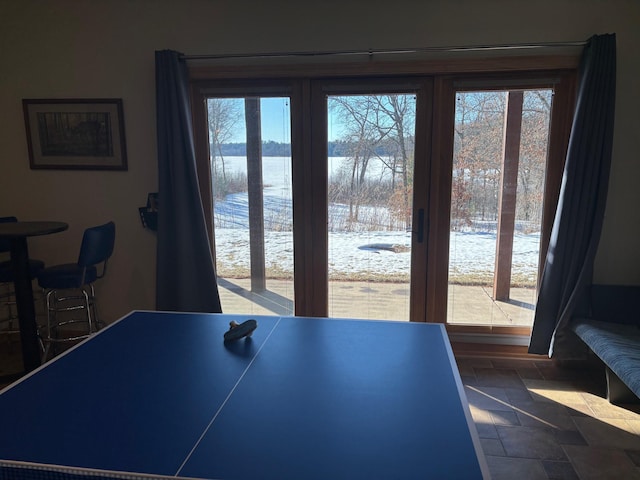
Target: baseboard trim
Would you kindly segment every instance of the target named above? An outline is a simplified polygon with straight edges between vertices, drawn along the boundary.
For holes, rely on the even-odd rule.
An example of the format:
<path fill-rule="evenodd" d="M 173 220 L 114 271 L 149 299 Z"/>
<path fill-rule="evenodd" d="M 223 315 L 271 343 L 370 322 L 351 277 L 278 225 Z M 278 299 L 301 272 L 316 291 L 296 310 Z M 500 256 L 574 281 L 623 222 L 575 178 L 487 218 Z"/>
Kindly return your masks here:
<path fill-rule="evenodd" d="M 528 353 L 526 347 L 519 346 L 499 345 L 493 345 L 465 343 L 456 342 L 452 344 L 453 353 L 455 357 L 476 357 L 499 358 L 513 358 L 540 361 L 551 361 L 547 356 L 533 355 Z"/>

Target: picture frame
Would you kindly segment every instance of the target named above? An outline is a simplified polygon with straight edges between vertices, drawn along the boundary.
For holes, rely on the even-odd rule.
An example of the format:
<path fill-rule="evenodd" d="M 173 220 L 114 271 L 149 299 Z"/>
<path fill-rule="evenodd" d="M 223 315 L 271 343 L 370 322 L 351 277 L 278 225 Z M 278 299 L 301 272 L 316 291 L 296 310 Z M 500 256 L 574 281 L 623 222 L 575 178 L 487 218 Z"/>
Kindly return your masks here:
<path fill-rule="evenodd" d="M 23 106 L 30 165 L 30 169 L 105 170 L 128 170 L 127 160 L 122 99 L 23 99 Z"/>

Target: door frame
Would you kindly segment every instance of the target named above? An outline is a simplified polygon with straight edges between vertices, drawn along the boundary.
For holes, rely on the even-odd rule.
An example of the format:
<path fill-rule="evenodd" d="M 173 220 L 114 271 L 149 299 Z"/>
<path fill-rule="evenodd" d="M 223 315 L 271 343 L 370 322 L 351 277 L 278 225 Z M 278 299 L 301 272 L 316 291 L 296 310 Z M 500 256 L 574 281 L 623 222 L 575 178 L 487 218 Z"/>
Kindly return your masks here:
<path fill-rule="evenodd" d="M 418 194 L 414 193 L 414 226 L 419 209 L 424 207 L 426 250 L 412 252 L 412 265 L 422 266 L 425 271 L 412 273 L 411 298 L 420 299 L 411 304 L 411 321 L 446 323 L 451 162 L 453 151 L 453 123 L 455 112 L 455 90 L 466 85 L 513 85 L 524 80 L 557 79 L 550 129 L 549 156 L 545 195 L 553 200 L 545 202 L 541 251 L 546 251 L 553 222 L 573 113 L 578 55 L 566 56 L 540 56 L 498 57 L 400 62 L 361 62 L 330 64 L 321 63 L 274 65 L 253 64 L 225 66 L 215 65 L 189 65 L 194 126 L 206 124 L 204 101 L 213 91 L 263 95 L 272 92 L 273 96 L 291 96 L 291 115 L 301 121 L 292 121 L 291 132 L 292 154 L 292 168 L 294 219 L 299 231 L 294 236 L 295 315 L 324 316 L 326 311 L 326 267 L 315 254 L 322 245 L 326 253 L 326 235 L 317 235 L 326 229 L 326 217 L 309 219 L 305 214 L 323 196 L 326 200 L 326 180 L 323 187 L 313 187 L 312 175 L 327 175 L 313 170 L 314 160 L 326 156 L 326 142 L 319 141 L 321 130 L 326 137 L 326 125 L 310 114 L 320 101 L 313 83 L 347 81 L 356 84 L 387 77 L 390 83 L 397 82 L 400 77 L 431 78 L 431 112 L 416 118 L 416 144 L 419 121 L 426 130 L 424 147 L 416 146 L 416 159 L 420 147 L 425 149 L 419 154 L 427 159 L 422 174 L 431 179 L 430 186 Z M 208 133 L 195 127 L 194 137 L 200 188 L 214 255 L 211 184 L 209 170 Z M 476 327 L 447 325 L 448 330 L 456 332 L 522 334 L 531 330 L 506 327 Z M 313 173 L 309 176 L 307 165 Z"/>
<path fill-rule="evenodd" d="M 453 126 L 456 92 L 479 90 L 554 89 L 549 129 L 540 245 L 538 287 L 549 243 L 557 206 L 575 105 L 576 72 L 573 68 L 554 71 L 523 72 L 471 75 L 450 75 L 436 78 L 434 114 L 434 153 L 433 178 L 436 185 L 429 217 L 434 224 L 433 243 L 430 247 L 435 257 L 427 272 L 429 279 L 427 293 L 427 317 L 445 324 L 448 331 L 454 333 L 530 335 L 532 327 L 517 327 L 482 325 L 452 325 L 446 323 L 448 281 L 450 218 L 454 135 Z"/>

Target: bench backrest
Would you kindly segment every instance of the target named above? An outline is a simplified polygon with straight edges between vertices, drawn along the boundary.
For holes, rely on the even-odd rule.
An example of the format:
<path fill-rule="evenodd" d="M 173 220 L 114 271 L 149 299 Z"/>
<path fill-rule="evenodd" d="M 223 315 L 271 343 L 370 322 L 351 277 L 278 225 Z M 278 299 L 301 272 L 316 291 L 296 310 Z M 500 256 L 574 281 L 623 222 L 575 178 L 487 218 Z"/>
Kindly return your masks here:
<path fill-rule="evenodd" d="M 591 317 L 597 320 L 616 323 L 640 325 L 640 286 L 612 285 L 597 285 L 592 285 L 590 298 L 591 306 Z"/>

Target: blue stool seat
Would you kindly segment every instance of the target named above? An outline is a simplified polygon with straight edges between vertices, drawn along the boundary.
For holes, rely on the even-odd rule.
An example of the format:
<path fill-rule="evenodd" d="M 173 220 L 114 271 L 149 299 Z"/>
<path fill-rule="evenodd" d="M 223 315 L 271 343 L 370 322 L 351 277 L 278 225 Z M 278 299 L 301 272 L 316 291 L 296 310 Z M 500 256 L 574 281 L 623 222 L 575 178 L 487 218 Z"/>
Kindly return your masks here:
<path fill-rule="evenodd" d="M 47 289 L 63 289 L 80 288 L 84 285 L 92 283 L 97 279 L 97 270 L 94 265 L 83 267 L 75 263 L 68 263 L 49 267 L 40 271 L 37 276 L 40 287 Z"/>

